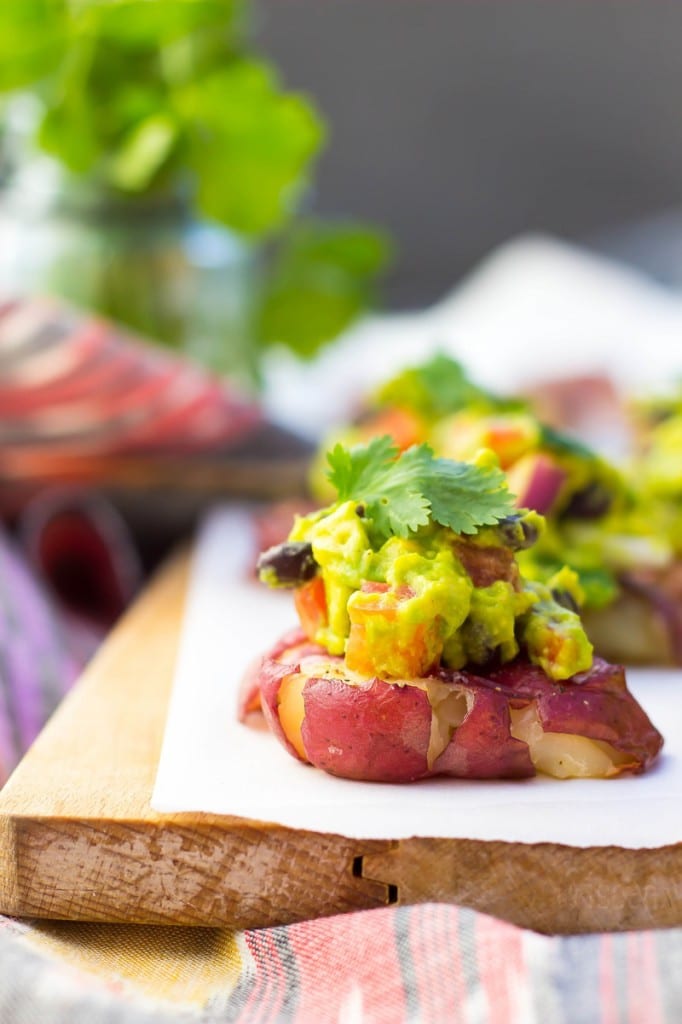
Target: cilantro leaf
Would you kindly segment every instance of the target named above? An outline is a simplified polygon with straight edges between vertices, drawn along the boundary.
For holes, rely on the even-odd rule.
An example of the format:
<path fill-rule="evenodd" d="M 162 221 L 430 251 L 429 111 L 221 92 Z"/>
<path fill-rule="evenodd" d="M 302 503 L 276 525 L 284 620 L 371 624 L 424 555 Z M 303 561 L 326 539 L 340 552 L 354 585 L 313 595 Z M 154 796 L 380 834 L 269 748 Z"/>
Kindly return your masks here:
<path fill-rule="evenodd" d="M 327 457 L 331 468 L 328 477 L 337 490 L 340 501 L 355 500 L 362 503 L 373 524 L 374 532 L 384 539 L 393 535 L 403 537 L 428 523 L 430 504 L 421 491 L 419 476 L 420 448 L 413 448 L 401 455 L 388 435 L 373 439 L 367 446 L 358 446 L 349 450 L 339 443 Z"/>
<path fill-rule="evenodd" d="M 195 179 L 197 207 L 204 215 L 250 236 L 263 236 L 287 223 L 296 207 L 296 200 L 308 179 L 310 163 L 324 140 L 325 128 L 318 113 L 303 95 L 283 91 L 273 67 L 265 62 L 251 58 L 241 58 L 224 63 L 202 77 L 195 78 L 177 93 L 177 109 L 186 131 L 185 162 Z"/>
<path fill-rule="evenodd" d="M 337 491 L 339 500 L 344 501 L 354 498 L 358 499 L 363 490 L 370 486 L 377 469 L 393 463 L 400 454 L 390 436 L 386 435 L 373 439 L 365 446 L 360 445 L 349 449 L 339 442 L 326 457 L 330 467 L 328 478 Z"/>
<path fill-rule="evenodd" d="M 431 462 L 425 488 L 431 503 L 432 516 L 434 520 L 458 533 L 474 534 L 480 526 L 493 525 L 513 510 L 513 499 L 508 490 L 506 478 L 502 471 L 495 467 L 484 467 L 462 462 L 457 462 L 443 458 L 434 458 Z"/>
<path fill-rule="evenodd" d="M 367 445 L 349 449 L 338 443 L 328 455 L 329 480 L 337 490 L 339 501 L 353 500 L 363 505 L 374 535 L 380 542 L 392 536 L 406 537 L 432 520 L 458 533 L 474 534 L 480 526 L 493 525 L 512 511 L 513 502 L 503 473 L 495 467 L 484 467 L 435 457 L 431 448 L 425 444 L 413 446 L 401 454 L 388 436 L 374 439 Z"/>
<path fill-rule="evenodd" d="M 310 358 L 328 341 L 350 325 L 362 311 L 376 304 L 379 277 L 390 261 L 391 247 L 387 236 L 372 226 L 338 222 L 325 222 L 315 218 L 298 223 L 278 245 L 257 302 L 256 321 L 258 335 L 263 345 L 284 344 L 302 358 Z"/>

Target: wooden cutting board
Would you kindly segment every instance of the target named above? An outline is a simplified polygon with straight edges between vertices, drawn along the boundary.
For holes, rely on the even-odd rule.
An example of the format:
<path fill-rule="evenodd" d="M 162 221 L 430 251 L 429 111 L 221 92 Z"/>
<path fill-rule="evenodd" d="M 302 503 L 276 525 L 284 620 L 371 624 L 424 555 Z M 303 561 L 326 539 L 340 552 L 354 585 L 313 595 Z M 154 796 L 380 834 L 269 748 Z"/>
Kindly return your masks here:
<path fill-rule="evenodd" d="M 191 556 L 182 554 L 170 562 L 125 617 L 0 793 L 0 912 L 13 915 L 99 921 L 246 927 L 268 926 L 392 903 L 456 902 L 543 932 L 569 933 L 682 925 L 682 844 L 658 849 L 587 848 L 428 838 L 393 841 L 357 841 L 335 835 L 303 832 L 258 821 L 203 814 L 160 815 L 150 808 L 182 618 Z"/>

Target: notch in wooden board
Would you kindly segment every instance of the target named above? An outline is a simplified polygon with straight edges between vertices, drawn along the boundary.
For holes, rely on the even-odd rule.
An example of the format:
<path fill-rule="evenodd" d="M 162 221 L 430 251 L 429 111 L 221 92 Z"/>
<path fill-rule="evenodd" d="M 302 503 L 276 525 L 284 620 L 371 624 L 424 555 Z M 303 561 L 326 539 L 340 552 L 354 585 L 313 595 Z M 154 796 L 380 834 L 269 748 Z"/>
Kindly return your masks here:
<path fill-rule="evenodd" d="M 364 855 L 358 855 L 353 858 L 352 865 L 352 875 L 356 878 L 362 878 L 372 882 L 372 883 L 385 886 L 386 892 L 385 904 L 390 905 L 399 903 L 399 895 L 398 886 L 392 883 L 388 883 L 380 882 L 375 879 L 366 879 L 364 872 Z"/>

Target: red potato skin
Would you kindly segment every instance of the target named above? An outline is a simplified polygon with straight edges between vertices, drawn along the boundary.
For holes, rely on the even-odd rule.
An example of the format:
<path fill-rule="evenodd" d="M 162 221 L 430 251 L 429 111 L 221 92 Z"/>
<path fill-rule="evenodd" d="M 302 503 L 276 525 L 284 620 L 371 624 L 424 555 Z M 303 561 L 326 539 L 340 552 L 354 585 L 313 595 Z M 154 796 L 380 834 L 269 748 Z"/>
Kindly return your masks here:
<path fill-rule="evenodd" d="M 426 754 L 429 744 L 432 711 L 426 693 L 413 687 L 393 685 L 375 677 L 359 688 L 346 685 L 341 679 L 311 679 L 306 682 L 303 691 L 305 714 L 302 730 L 303 743 L 311 763 L 331 774 L 359 780 L 386 782 L 409 782 L 430 776 Z"/>
<path fill-rule="evenodd" d="M 280 685 L 285 677 L 298 671 L 302 659 L 310 654 L 326 655 L 324 648 L 310 641 L 299 626 L 285 634 L 261 661 L 259 681 L 261 700 L 261 707 L 265 718 L 272 732 L 294 758 L 301 760 L 298 753 L 288 739 L 280 723 L 278 711 L 278 696 Z"/>
<path fill-rule="evenodd" d="M 261 711 L 261 699 L 260 678 L 263 659 L 259 657 L 251 663 L 241 681 L 238 696 L 238 720 L 245 723 L 250 713 Z"/>
<path fill-rule="evenodd" d="M 431 724 L 431 708 L 424 691 L 389 684 L 379 679 L 368 680 L 365 687 L 349 687 L 341 679 L 311 678 L 306 682 L 303 692 L 305 715 L 302 730 L 303 743 L 310 763 L 331 773 L 351 778 L 379 781 L 414 781 L 429 774 L 426 760 Z M 278 713 L 278 694 L 283 678 L 299 672 L 301 659 L 310 654 L 322 655 L 330 662 L 338 661 L 340 672 L 343 668 L 343 659 L 329 657 L 323 647 L 308 641 L 302 630 L 294 630 L 280 641 L 260 664 L 260 694 L 263 713 L 273 733 L 292 756 L 301 759 L 282 729 Z"/>
<path fill-rule="evenodd" d="M 289 753 L 298 760 L 302 760 L 296 750 L 287 737 L 281 725 L 278 710 L 278 694 L 283 679 L 299 669 L 298 662 L 284 663 L 269 659 L 265 659 L 262 666 L 261 677 L 261 705 L 264 716 L 272 732 Z"/>
<path fill-rule="evenodd" d="M 369 680 L 366 687 L 349 687 L 339 679 L 310 679 L 304 687 L 305 717 L 302 733 L 305 748 L 311 763 L 334 775 L 380 782 L 407 782 L 438 775 L 449 775 L 462 778 L 525 778 L 535 774 L 527 745 L 511 736 L 509 711 L 506 699 L 493 691 L 477 687 L 474 676 L 458 672 L 453 687 L 473 694 L 473 705 L 446 748 L 430 769 L 427 762 L 432 709 L 425 691 L 407 686 L 402 687 L 377 679 Z M 445 673 L 439 680 L 447 681 Z"/>
<path fill-rule="evenodd" d="M 553 682 L 541 670 L 521 658 L 484 676 L 441 670 L 435 678 L 468 695 L 471 707 L 443 752 L 429 770 L 427 762 L 432 710 L 425 690 L 372 678 L 363 685 L 349 685 L 343 680 L 344 659 L 329 656 L 323 648 L 308 641 L 302 631 L 296 629 L 285 636 L 261 662 L 258 678 L 263 712 L 272 731 L 292 756 L 301 759 L 283 732 L 278 715 L 278 692 L 284 678 L 301 670 L 301 660 L 309 655 L 322 655 L 329 664 L 339 663 L 339 678 L 308 678 L 302 690 L 305 712 L 301 735 L 309 763 L 332 774 L 358 780 L 399 783 L 440 775 L 471 779 L 527 778 L 536 774 L 526 743 L 511 736 L 510 708 L 523 708 L 535 701 L 544 731 L 579 735 L 606 742 L 632 758 L 618 772 L 640 773 L 654 761 L 664 741 L 626 687 L 623 669 L 596 658 L 592 670 L 560 683 Z"/>
<path fill-rule="evenodd" d="M 262 710 L 261 689 L 263 668 L 266 661 L 278 661 L 281 656 L 286 655 L 287 663 L 298 656 L 300 658 L 312 653 L 319 653 L 323 650 L 317 645 L 311 642 L 299 627 L 295 627 L 282 636 L 266 657 L 260 656 L 249 665 L 241 681 L 238 697 L 238 717 L 239 721 L 245 722 L 249 714 L 256 711 Z"/>

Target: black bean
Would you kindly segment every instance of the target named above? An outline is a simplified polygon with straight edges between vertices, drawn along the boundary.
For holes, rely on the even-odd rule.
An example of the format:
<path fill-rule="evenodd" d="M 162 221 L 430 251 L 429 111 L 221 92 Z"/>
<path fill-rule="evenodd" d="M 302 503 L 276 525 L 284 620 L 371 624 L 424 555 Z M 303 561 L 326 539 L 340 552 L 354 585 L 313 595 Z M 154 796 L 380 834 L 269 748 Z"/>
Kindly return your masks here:
<path fill-rule="evenodd" d="M 557 588 L 552 590 L 552 596 L 555 602 L 568 610 L 578 614 L 579 612 L 579 607 L 573 596 L 569 591 Z"/>
<path fill-rule="evenodd" d="M 613 502 L 613 495 L 604 484 L 599 481 L 594 481 L 572 495 L 569 501 L 561 513 L 561 518 L 590 519 L 600 518 L 608 512 Z"/>
<path fill-rule="evenodd" d="M 270 548 L 261 554 L 258 560 L 257 566 L 259 573 L 265 572 L 274 575 L 276 582 L 282 586 L 296 586 L 313 578 L 317 572 L 318 566 L 313 556 L 311 543 L 307 542 L 285 542 Z"/>
<path fill-rule="evenodd" d="M 497 528 L 502 543 L 513 551 L 525 550 L 533 545 L 538 540 L 538 531 L 537 526 L 526 518 L 522 512 L 515 512 L 499 521 Z"/>
<path fill-rule="evenodd" d="M 463 627 L 465 635 L 467 650 L 471 659 L 477 664 L 481 665 L 490 661 L 496 653 L 497 646 L 486 624 L 475 620 L 467 619 Z"/>

